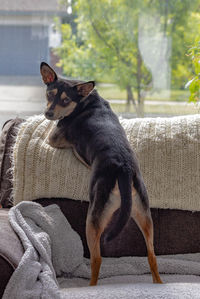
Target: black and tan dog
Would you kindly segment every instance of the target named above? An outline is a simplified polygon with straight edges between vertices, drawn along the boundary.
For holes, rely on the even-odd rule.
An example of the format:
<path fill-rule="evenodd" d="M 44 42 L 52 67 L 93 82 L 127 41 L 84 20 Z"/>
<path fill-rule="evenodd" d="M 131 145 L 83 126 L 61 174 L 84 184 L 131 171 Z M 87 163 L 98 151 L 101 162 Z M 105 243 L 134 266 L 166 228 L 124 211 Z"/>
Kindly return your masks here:
<path fill-rule="evenodd" d="M 96 285 L 101 264 L 100 238 L 105 228 L 110 221 L 113 214 L 120 207 L 118 220 L 107 236 L 107 240 L 109 241 L 116 237 L 122 230 L 132 215 L 143 234 L 146 242 L 148 253 L 148 259 L 154 283 L 162 283 L 158 272 L 156 258 L 154 253 L 153 238 L 153 227 L 147 192 L 139 168 L 137 160 L 130 146 L 124 131 L 119 122 L 118 118 L 112 111 L 107 101 L 100 97 L 94 87 L 94 81 L 85 82 L 69 81 L 58 78 L 55 72 L 50 66 L 43 62 L 41 65 L 41 74 L 44 82 L 47 86 L 47 108 L 45 114 L 46 118 L 50 120 L 59 120 L 55 129 L 50 133 L 49 142 L 53 147 L 62 148 L 72 147 L 77 156 L 82 162 L 91 167 L 90 198 L 89 210 L 87 215 L 86 230 L 87 241 L 90 252 L 91 264 L 91 278 L 90 285 Z"/>

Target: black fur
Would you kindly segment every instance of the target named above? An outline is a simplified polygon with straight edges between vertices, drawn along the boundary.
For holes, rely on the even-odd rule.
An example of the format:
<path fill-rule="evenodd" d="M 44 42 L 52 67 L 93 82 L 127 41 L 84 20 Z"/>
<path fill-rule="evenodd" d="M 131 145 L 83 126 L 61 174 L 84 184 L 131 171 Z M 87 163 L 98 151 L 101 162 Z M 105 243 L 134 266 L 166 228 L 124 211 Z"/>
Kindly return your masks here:
<path fill-rule="evenodd" d="M 58 89 L 58 92 L 52 101 L 52 112 L 55 105 L 62 105 L 59 98 L 64 90 L 69 98 L 77 104 L 72 113 L 60 120 L 57 125 L 64 133 L 66 140 L 72 144 L 77 152 L 87 164 L 92 166 L 92 173 L 90 187 L 90 209 L 93 225 L 98 228 L 100 224 L 100 220 L 105 207 L 108 202 L 110 193 L 118 181 L 121 198 L 121 205 L 118 220 L 112 230 L 108 233 L 107 240 L 109 241 L 116 237 L 126 224 L 130 217 L 132 206 L 132 185 L 134 186 L 141 200 L 142 205 L 145 210 L 149 207 L 147 192 L 140 172 L 137 160 L 134 153 L 131 149 L 124 130 L 120 124 L 118 118 L 112 111 L 108 102 L 106 101 L 94 90 L 86 97 L 81 96 L 77 89 L 77 84 L 81 81 L 66 80 L 58 79 L 56 74 L 55 81 L 51 83 L 47 83 L 47 90 Z"/>
<path fill-rule="evenodd" d="M 106 238 L 109 241 L 118 235 L 126 224 L 130 216 L 132 205 L 131 187 L 133 182 L 135 188 L 138 192 L 143 200 L 144 206 L 148 206 L 148 197 L 139 170 L 138 164 L 135 156 L 130 146 L 125 133 L 119 122 L 118 118 L 112 111 L 108 102 L 99 96 L 96 90 L 85 100 L 86 102 L 80 103 L 70 116 L 66 117 L 58 122 L 58 127 L 65 128 L 65 138 L 74 145 L 77 152 L 85 161 L 88 165 L 93 165 L 93 169 L 90 190 L 90 199 L 94 224 L 98 226 L 100 217 L 108 200 L 110 193 L 118 180 L 119 187 L 121 195 L 121 206 L 118 220 L 116 225 Z M 96 193 L 93 191 L 96 187 Z M 93 197 L 95 193 L 97 198 Z"/>

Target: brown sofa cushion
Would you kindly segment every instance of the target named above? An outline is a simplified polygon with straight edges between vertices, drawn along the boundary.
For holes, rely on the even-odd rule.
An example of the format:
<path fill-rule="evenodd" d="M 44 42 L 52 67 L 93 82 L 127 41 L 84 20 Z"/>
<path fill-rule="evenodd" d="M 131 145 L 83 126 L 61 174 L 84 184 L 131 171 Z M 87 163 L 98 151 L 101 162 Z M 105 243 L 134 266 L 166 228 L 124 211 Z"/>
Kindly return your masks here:
<path fill-rule="evenodd" d="M 2 298 L 5 288 L 14 270 L 10 264 L 9 264 L 7 260 L 6 260 L 2 257 L 0 255 L 0 270 L 1 268 L 0 275 L 0 298 Z"/>
<path fill-rule="evenodd" d="M 23 122 L 23 119 L 17 118 L 15 118 L 15 119 L 7 121 L 4 125 L 2 129 L 2 132 L 0 136 L 0 203 L 2 207 L 7 208 L 11 207 L 13 205 L 12 202 L 11 194 L 12 188 L 12 184 L 11 180 L 12 178 L 12 174 L 10 170 L 11 166 L 11 151 L 16 133 L 16 129 L 19 124 Z"/>
<path fill-rule="evenodd" d="M 192 253 L 200 252 L 200 212 L 194 212 L 178 210 L 158 209 L 151 209 L 154 226 L 154 235 L 155 251 L 157 255 Z M 146 248 L 143 236 L 134 221 L 131 219 L 125 228 L 115 239 L 108 243 L 104 243 L 104 236 L 106 232 L 102 235 L 101 246 L 102 255 L 107 257 L 134 256 L 146 256 Z M 83 243 L 85 256 L 89 258 L 89 253 L 87 245 L 85 232 L 86 218 L 88 206 L 88 203 L 75 200 L 53 198 L 55 199 L 38 199 L 36 201 L 44 206 L 54 203 L 59 206 L 74 230 L 78 232 L 81 237 Z M 116 215 L 115 215 L 110 225 L 116 220 Z"/>

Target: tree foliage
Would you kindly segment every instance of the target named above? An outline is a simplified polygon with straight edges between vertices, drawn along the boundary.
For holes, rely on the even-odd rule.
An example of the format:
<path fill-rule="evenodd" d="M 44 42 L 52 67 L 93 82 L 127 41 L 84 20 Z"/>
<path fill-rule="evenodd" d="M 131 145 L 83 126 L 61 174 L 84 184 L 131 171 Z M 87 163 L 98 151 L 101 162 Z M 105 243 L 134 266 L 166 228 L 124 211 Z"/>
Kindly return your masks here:
<path fill-rule="evenodd" d="M 193 66 L 193 76 L 191 80 L 187 83 L 186 87 L 189 87 L 190 92 L 190 96 L 189 101 L 194 102 L 200 102 L 200 41 L 198 40 L 196 40 L 196 42 L 193 47 L 191 47 L 188 54 L 191 58 Z"/>
<path fill-rule="evenodd" d="M 163 36 L 169 37 L 172 41 L 171 56 L 169 63 L 171 63 L 172 75 L 171 80 L 173 85 L 183 87 L 188 74 L 188 65 L 192 66 L 184 54 L 187 46 L 192 43 L 192 35 L 189 33 L 190 25 L 195 32 L 196 25 L 193 17 L 193 25 L 188 21 L 197 5 L 198 0 L 165 0 L 161 1 L 153 0 L 146 0 L 142 1 L 138 0 L 101 0 L 97 1 L 87 0 L 74 0 L 72 3 L 72 10 L 76 16 L 76 34 L 72 33 L 71 27 L 68 23 L 61 26 L 63 41 L 61 46 L 57 51 L 60 58 L 60 64 L 63 68 L 65 76 L 77 77 L 85 79 L 94 79 L 101 82 L 103 78 L 115 83 L 123 89 L 127 89 L 127 95 L 128 103 L 133 102 L 137 115 L 143 115 L 143 104 L 145 96 L 145 92 L 151 88 L 152 82 L 152 75 L 150 70 L 144 62 L 139 45 L 139 31 L 141 15 L 155 15 Z M 152 27 L 152 32 L 156 29 Z"/>

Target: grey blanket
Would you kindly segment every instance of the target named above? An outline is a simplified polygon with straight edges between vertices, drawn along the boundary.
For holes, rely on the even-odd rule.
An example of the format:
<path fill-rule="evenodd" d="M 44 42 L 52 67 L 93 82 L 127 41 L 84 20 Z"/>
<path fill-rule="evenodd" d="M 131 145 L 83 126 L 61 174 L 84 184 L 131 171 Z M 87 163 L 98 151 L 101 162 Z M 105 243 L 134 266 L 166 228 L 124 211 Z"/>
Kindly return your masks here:
<path fill-rule="evenodd" d="M 12 276 L 8 284 L 4 293 L 3 299 L 35 299 L 42 298 L 46 299 L 53 298 L 72 298 L 78 295 L 78 288 L 73 295 L 73 289 L 69 289 L 70 285 L 74 287 L 79 285 L 80 279 L 84 280 L 87 286 L 90 276 L 90 265 L 89 260 L 83 257 L 83 248 L 81 240 L 77 233 L 73 230 L 58 206 L 52 205 L 44 208 L 39 204 L 31 202 L 21 202 L 9 211 L 9 218 L 11 225 L 22 242 L 24 249 L 24 254 L 18 267 Z M 114 279 L 114 277 L 129 275 L 136 277 L 150 273 L 146 257 L 123 257 L 121 258 L 107 258 L 103 259 L 100 278 Z M 200 276 L 200 253 L 192 254 L 158 257 L 158 262 L 160 273 L 168 274 L 191 275 Z M 197 290 L 199 295 L 200 285 L 194 283 L 193 287 L 188 285 L 185 286 L 187 291 Z M 90 288 L 88 294 L 90 294 L 100 287 Z M 152 291 L 161 290 L 160 287 L 152 286 Z M 167 298 L 170 288 L 166 291 L 167 286 L 165 285 L 166 296 L 161 298 Z M 100 289 L 99 294 L 99 298 L 103 298 L 103 293 Z M 179 286 L 177 286 L 177 294 L 179 294 Z M 170 298 L 179 298 L 170 295 Z M 87 298 L 87 294 L 86 295 L 81 298 Z M 117 290 L 114 286 L 112 290 Z M 114 296 L 108 298 L 115 298 L 116 294 Z M 132 298 L 140 298 L 138 297 L 129 297 Z M 199 298 L 194 296 L 193 298 Z"/>
<path fill-rule="evenodd" d="M 21 241 L 25 251 L 23 256 L 17 268 L 13 274 L 8 284 L 4 293 L 3 299 L 36 299 L 41 298 L 45 299 L 54 298 L 60 298 L 60 294 L 56 276 L 60 276 L 64 272 L 66 276 L 71 275 L 75 270 L 83 261 L 83 248 L 80 238 L 76 232 L 71 229 L 71 227 L 57 205 L 51 205 L 44 208 L 39 204 L 31 202 L 22 202 L 9 210 L 9 220 L 12 227 L 17 234 Z"/>

